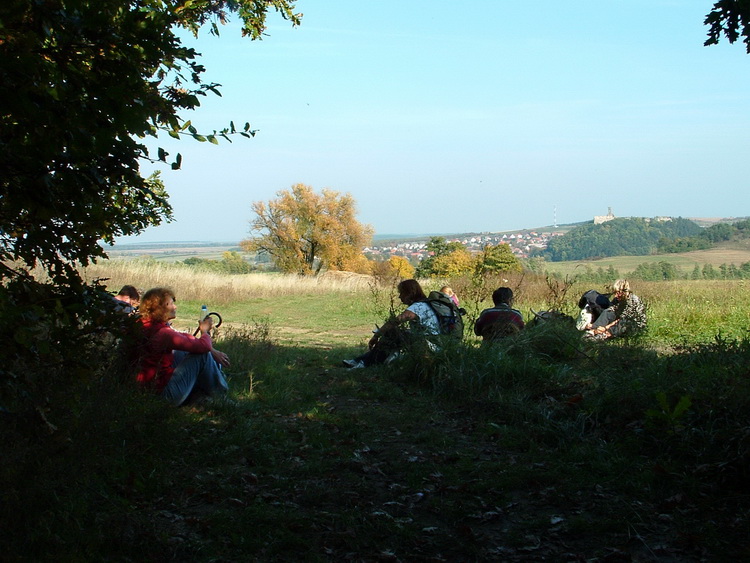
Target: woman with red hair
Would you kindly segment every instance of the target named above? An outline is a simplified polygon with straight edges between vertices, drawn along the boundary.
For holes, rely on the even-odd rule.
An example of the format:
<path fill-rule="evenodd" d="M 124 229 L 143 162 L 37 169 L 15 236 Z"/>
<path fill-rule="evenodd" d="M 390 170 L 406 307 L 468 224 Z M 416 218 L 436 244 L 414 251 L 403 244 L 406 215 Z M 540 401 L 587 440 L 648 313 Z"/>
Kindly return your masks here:
<path fill-rule="evenodd" d="M 174 292 L 168 288 L 153 288 L 145 293 L 140 302 L 140 322 L 144 331 L 139 349 L 140 370 L 136 379 L 141 385 L 153 389 L 173 405 L 179 406 L 202 395 L 210 396 L 217 392 L 227 392 L 228 385 L 220 367 L 229 365 L 228 355 L 214 349 L 210 334 L 213 324 L 212 317 L 207 317 L 199 324 L 199 337 L 177 331 L 170 326 L 169 321 L 175 318 L 177 307 Z"/>

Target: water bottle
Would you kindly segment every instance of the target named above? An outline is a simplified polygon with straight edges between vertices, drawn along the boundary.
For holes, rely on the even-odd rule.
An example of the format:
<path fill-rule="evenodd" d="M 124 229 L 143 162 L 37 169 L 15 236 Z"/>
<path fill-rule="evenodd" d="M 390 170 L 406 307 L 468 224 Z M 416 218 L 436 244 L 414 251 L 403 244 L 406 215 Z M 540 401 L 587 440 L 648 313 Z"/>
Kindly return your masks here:
<path fill-rule="evenodd" d="M 206 305 L 202 305 L 201 310 L 200 318 L 199 321 L 203 321 L 208 315 L 208 310 Z"/>

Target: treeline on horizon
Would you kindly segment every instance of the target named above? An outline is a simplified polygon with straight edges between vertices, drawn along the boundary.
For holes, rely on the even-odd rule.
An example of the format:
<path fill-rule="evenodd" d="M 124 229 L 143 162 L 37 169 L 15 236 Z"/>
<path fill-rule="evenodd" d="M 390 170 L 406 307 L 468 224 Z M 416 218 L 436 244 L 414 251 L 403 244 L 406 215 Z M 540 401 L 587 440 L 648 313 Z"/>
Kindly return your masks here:
<path fill-rule="evenodd" d="M 493 270 L 524 270 L 544 275 L 546 262 L 572 261 L 622 256 L 638 256 L 677 253 L 708 249 L 721 242 L 750 238 L 750 219 L 744 219 L 731 223 L 720 223 L 704 228 L 691 220 L 682 218 L 663 220 L 639 218 L 617 218 L 601 224 L 587 223 L 574 228 L 564 235 L 552 239 L 547 249 L 540 249 L 527 259 L 519 259 L 509 254 L 498 264 L 484 264 L 483 268 L 491 266 Z M 696 265 L 690 273 L 684 272 L 673 263 L 665 261 L 640 263 L 633 271 L 621 272 L 612 266 L 606 268 L 586 266 L 575 276 L 594 282 L 607 282 L 622 276 L 649 281 L 685 279 L 750 279 L 750 261 L 742 264 Z M 476 268 L 470 264 L 470 255 L 460 242 L 449 243 L 442 237 L 432 237 L 427 249 L 434 251 L 430 257 L 419 263 L 410 265 L 408 274 L 423 277 L 453 277 L 467 275 Z M 224 251 L 221 261 L 194 257 L 183 260 L 184 265 L 225 274 L 244 274 L 256 271 L 276 271 L 268 255 L 255 256 L 255 263 L 249 261 L 237 251 Z M 370 269 L 356 273 L 375 273 L 377 261 L 368 260 Z M 429 267 L 438 260 L 450 262 L 437 269 Z M 400 257 L 402 268 L 409 262 Z M 497 251 L 508 245 L 498 245 Z"/>
<path fill-rule="evenodd" d="M 572 229 L 565 234 L 550 240 L 547 247 L 533 252 L 532 256 L 541 257 L 550 262 L 583 260 L 622 256 L 640 256 L 684 252 L 709 249 L 718 243 L 735 239 L 744 239 L 750 237 L 750 218 L 732 223 L 718 223 L 706 228 L 702 228 L 692 220 L 681 218 L 666 220 L 639 218 L 616 218 L 601 224 L 588 223 Z"/>
<path fill-rule="evenodd" d="M 673 263 L 665 261 L 647 262 L 638 264 L 631 272 L 622 272 L 611 265 L 606 268 L 600 267 L 595 269 L 588 265 L 582 270 L 576 273 L 576 280 L 607 284 L 618 278 L 627 278 L 645 281 L 664 281 L 685 279 L 694 280 L 727 280 L 750 279 L 750 261 L 744 263 L 739 266 L 724 263 L 716 267 L 711 264 L 695 265 L 692 271 L 685 273 Z M 561 274 L 553 273 L 552 277 L 561 278 Z"/>

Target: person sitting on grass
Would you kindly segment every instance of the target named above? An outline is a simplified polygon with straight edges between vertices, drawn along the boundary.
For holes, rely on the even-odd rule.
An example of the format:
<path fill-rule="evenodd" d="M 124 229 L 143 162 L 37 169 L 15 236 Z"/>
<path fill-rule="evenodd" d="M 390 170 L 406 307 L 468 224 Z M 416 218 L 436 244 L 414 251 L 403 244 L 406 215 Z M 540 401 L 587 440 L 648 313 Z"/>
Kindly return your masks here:
<path fill-rule="evenodd" d="M 507 287 L 499 287 L 493 292 L 492 297 L 494 307 L 483 310 L 474 325 L 474 333 L 483 338 L 483 343 L 492 342 L 517 333 L 524 328 L 525 324 L 521 312 L 512 308 L 513 300 L 513 291 Z"/>
<path fill-rule="evenodd" d="M 210 332 L 213 327 L 213 320 L 209 315 L 199 323 L 199 337 L 177 331 L 170 326 L 169 321 L 175 318 L 177 308 L 175 294 L 169 288 L 152 288 L 145 293 L 140 304 L 140 322 L 142 326 L 142 335 L 138 351 L 140 366 L 137 380 L 141 386 L 151 389 L 175 406 L 199 401 L 216 393 L 224 393 L 229 389 L 221 367 L 230 365 L 229 356 L 213 348 Z"/>
<path fill-rule="evenodd" d="M 452 300 L 456 307 L 460 307 L 459 299 L 453 289 L 449 286 L 445 285 L 440 290 L 440 292 L 448 296 Z"/>
<path fill-rule="evenodd" d="M 408 279 L 399 283 L 397 287 L 400 299 L 407 307 L 402 313 L 386 322 L 383 326 L 376 330 L 368 345 L 368 351 L 354 359 L 342 361 L 345 366 L 351 368 L 361 368 L 384 363 L 407 346 L 423 342 L 433 349 L 435 345 L 430 342 L 430 337 L 439 335 L 441 331 L 438 317 L 432 308 L 425 302 L 427 298 L 418 281 L 413 279 Z"/>
<path fill-rule="evenodd" d="M 646 327 L 647 322 L 645 306 L 638 296 L 631 292 L 629 281 L 624 279 L 617 279 L 612 286 L 614 294 L 612 305 L 601 313 L 594 323 L 587 327 L 585 338 L 604 340 L 625 335 L 633 335 Z"/>
<path fill-rule="evenodd" d="M 140 294 L 136 287 L 129 285 L 124 285 L 113 298 L 117 311 L 126 314 L 137 314 L 140 301 Z"/>

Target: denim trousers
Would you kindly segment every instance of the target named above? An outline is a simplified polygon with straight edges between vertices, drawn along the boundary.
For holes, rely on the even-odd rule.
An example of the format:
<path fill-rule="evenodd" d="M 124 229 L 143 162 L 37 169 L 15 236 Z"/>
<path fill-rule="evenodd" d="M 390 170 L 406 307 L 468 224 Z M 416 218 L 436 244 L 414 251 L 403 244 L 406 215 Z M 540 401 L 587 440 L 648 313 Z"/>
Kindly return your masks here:
<path fill-rule="evenodd" d="M 225 393 L 229 388 L 225 377 L 220 367 L 216 362 L 210 352 L 202 354 L 194 354 L 175 350 L 173 354 L 174 358 L 173 365 L 175 369 L 173 375 L 161 394 L 171 405 L 178 406 L 183 404 L 194 390 L 200 391 L 208 396 L 218 393 Z"/>

